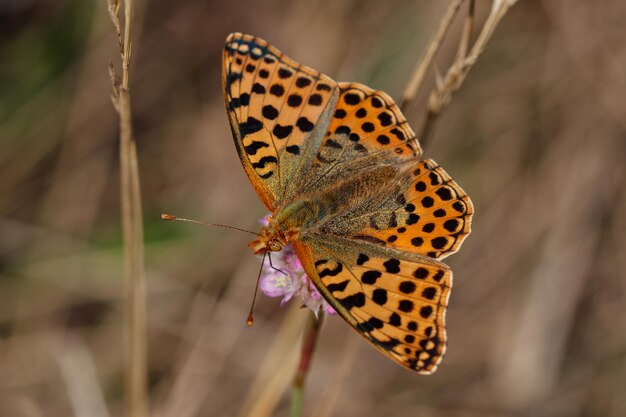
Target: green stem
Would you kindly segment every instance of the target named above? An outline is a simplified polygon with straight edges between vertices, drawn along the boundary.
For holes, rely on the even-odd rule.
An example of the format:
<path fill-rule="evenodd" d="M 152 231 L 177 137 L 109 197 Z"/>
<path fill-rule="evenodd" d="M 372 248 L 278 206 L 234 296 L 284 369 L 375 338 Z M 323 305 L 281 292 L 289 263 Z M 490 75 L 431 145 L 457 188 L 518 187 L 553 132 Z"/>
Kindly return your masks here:
<path fill-rule="evenodd" d="M 293 383 L 290 417 L 300 417 L 302 410 L 302 403 L 304 383 L 309 370 L 324 315 L 321 313 L 318 319 L 313 312 L 310 312 L 306 325 L 305 330 L 301 353 L 299 365 Z"/>

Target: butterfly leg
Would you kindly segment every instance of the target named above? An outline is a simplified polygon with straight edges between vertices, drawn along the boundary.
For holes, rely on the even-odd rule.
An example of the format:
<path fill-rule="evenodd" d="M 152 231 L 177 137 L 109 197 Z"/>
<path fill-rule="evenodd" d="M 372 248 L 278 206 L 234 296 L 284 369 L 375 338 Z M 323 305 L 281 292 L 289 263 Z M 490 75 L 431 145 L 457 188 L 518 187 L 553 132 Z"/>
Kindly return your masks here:
<path fill-rule="evenodd" d="M 271 254 L 272 253 L 268 252 L 268 256 L 270 265 L 271 268 L 281 273 L 286 276 L 288 275 L 287 273 L 280 269 L 273 266 L 272 261 Z"/>

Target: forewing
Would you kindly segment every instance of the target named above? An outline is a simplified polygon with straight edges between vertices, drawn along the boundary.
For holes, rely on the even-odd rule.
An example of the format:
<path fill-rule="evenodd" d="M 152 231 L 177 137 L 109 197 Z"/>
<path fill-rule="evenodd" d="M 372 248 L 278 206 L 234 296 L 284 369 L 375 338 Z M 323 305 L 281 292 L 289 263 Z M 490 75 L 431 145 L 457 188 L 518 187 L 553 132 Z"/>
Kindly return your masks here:
<path fill-rule="evenodd" d="M 322 238 L 295 242 L 295 250 L 308 275 L 323 296 L 350 325 L 380 351 L 402 365 L 423 374 L 434 372 L 445 351 L 446 336 L 445 331 L 445 313 L 452 281 L 451 271 L 446 265 L 424 256 L 407 253 L 363 242 L 356 242 L 341 238 L 331 241 Z"/>
<path fill-rule="evenodd" d="M 354 176 L 385 164 L 400 165 L 409 162 L 417 162 L 421 154 L 421 149 L 415 136 L 398 107 L 386 93 L 377 91 L 358 83 L 339 83 L 340 94 L 333 112 L 330 124 L 314 160 L 313 165 L 307 176 L 307 181 L 302 187 L 303 193 L 330 186 L 340 180 Z"/>
<path fill-rule="evenodd" d="M 253 36 L 233 33 L 227 39 L 223 55 L 223 87 L 227 110 L 235 143 L 245 170 L 260 197 L 268 209 L 274 210 L 287 195 L 292 194 L 308 169 L 326 131 L 336 102 L 338 91 L 336 83 L 327 76 L 293 61 L 263 40 Z"/>

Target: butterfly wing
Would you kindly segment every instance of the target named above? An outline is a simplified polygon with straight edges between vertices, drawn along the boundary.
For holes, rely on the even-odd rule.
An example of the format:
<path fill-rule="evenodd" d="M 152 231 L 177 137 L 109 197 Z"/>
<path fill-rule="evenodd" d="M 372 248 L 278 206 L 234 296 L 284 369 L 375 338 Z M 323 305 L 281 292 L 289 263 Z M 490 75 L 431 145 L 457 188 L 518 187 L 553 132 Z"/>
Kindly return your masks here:
<path fill-rule="evenodd" d="M 301 192 L 305 193 L 329 187 L 342 179 L 352 177 L 384 165 L 401 165 L 408 162 L 413 163 L 419 160 L 421 149 L 415 136 L 398 107 L 388 95 L 357 83 L 339 83 L 339 96 L 327 131 L 310 170 L 307 174 L 306 182 L 302 184 Z"/>
<path fill-rule="evenodd" d="M 393 203 L 387 209 L 383 208 L 377 212 L 367 214 L 369 225 L 357 233 L 362 236 L 370 236 L 400 250 L 426 255 L 433 258 L 442 259 L 458 251 L 461 245 L 471 230 L 471 220 L 474 210 L 471 200 L 465 193 L 435 161 L 428 159 L 420 162 L 410 171 L 411 179 L 407 188 L 395 190 L 392 199 Z"/>
<path fill-rule="evenodd" d="M 353 204 L 353 208 L 342 212 L 318 224 L 317 228 L 325 234 L 343 236 L 357 240 L 365 240 L 382 246 L 441 259 L 457 251 L 470 232 L 473 207 L 470 199 L 445 171 L 432 160 L 428 159 L 408 166 L 397 177 L 396 182 L 387 184 L 385 195 L 380 197 L 374 205 L 369 200 Z"/>
<path fill-rule="evenodd" d="M 402 365 L 423 374 L 429 374 L 435 371 L 445 351 L 446 340 L 445 325 L 445 313 L 452 280 L 452 273 L 447 266 L 430 258 L 364 242 L 358 242 L 342 238 L 327 239 L 320 237 L 294 243 L 296 252 L 310 278 L 324 297 L 346 321 L 373 345 L 387 356 Z"/>
<path fill-rule="evenodd" d="M 227 111 L 235 143 L 243 166 L 257 193 L 267 208 L 273 211 L 285 199 L 285 195 L 294 193 L 300 179 L 308 169 L 330 122 L 330 116 L 337 99 L 338 91 L 336 83 L 327 76 L 297 63 L 263 40 L 252 36 L 235 33 L 228 36 L 223 54 L 222 79 Z"/>
<path fill-rule="evenodd" d="M 432 160 L 418 161 L 421 149 L 400 111 L 387 95 L 360 85 L 339 83 L 341 91 L 333 118 L 308 175 L 309 181 L 303 188 L 305 195 L 314 200 L 339 202 L 339 209 L 301 233 L 300 238 L 294 245 L 308 275 L 323 296 L 345 320 L 379 350 L 400 364 L 423 374 L 434 372 L 446 349 L 445 313 L 452 281 L 452 271 L 437 260 L 457 251 L 470 230 L 473 207 L 465 192 Z M 378 185 L 375 195 L 359 192 L 358 187 L 346 186 L 336 196 L 323 191 L 337 189 L 337 184 L 363 183 L 367 180 Z M 396 172 L 392 177 L 382 178 L 382 172 Z"/>

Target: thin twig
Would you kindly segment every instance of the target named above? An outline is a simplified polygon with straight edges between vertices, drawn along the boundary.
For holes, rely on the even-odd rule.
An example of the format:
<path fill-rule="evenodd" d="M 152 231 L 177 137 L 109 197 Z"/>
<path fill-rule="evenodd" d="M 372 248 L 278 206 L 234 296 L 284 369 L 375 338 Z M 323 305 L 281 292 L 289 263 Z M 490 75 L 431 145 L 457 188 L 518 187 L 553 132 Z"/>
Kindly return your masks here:
<path fill-rule="evenodd" d="M 302 410 L 302 399 L 305 380 L 309 370 L 324 315 L 320 313 L 319 318 L 312 312 L 310 311 L 305 330 L 299 365 L 294 380 L 292 390 L 292 397 L 290 417 L 300 417 Z"/>
<path fill-rule="evenodd" d="M 124 29 L 122 37 L 119 16 L 120 0 L 108 0 L 108 8 L 118 39 L 121 50 L 122 70 L 121 80 L 117 75 L 113 64 L 108 65 L 113 88 L 112 98 L 113 104 L 120 117 L 120 147 L 121 211 L 124 246 L 126 318 L 126 376 L 127 416 L 132 417 L 147 417 L 146 316 L 146 289 L 144 272 L 143 227 L 140 185 L 135 141 L 133 137 L 131 103 L 129 84 L 132 49 L 132 33 L 134 9 L 132 0 L 124 0 Z"/>
<path fill-rule="evenodd" d="M 461 40 L 459 44 L 459 48 L 457 53 L 457 57 L 466 57 L 469 46 L 469 42 L 470 42 L 474 24 L 475 8 L 475 0 L 470 0 L 468 8 L 468 13 L 465 19 L 464 24 Z"/>
<path fill-rule="evenodd" d="M 444 109 L 449 103 L 454 93 L 459 89 L 473 65 L 484 50 L 495 29 L 510 7 L 514 5 L 517 0 L 494 0 L 490 13 L 485 22 L 480 33 L 470 49 L 469 45 L 474 19 L 474 1 L 471 0 L 456 58 L 450 66 L 442 80 L 436 84 L 429 96 L 426 113 L 416 133 L 423 146 L 430 136 L 435 122 Z"/>
<path fill-rule="evenodd" d="M 454 0 L 449 6 L 440 23 L 439 27 L 424 54 L 420 59 L 415 69 L 412 77 L 404 92 L 403 96 L 400 102 L 400 108 L 403 113 L 408 107 L 416 98 L 424 82 L 427 73 L 441 45 L 446 34 L 450 27 L 454 17 L 464 0 Z"/>

